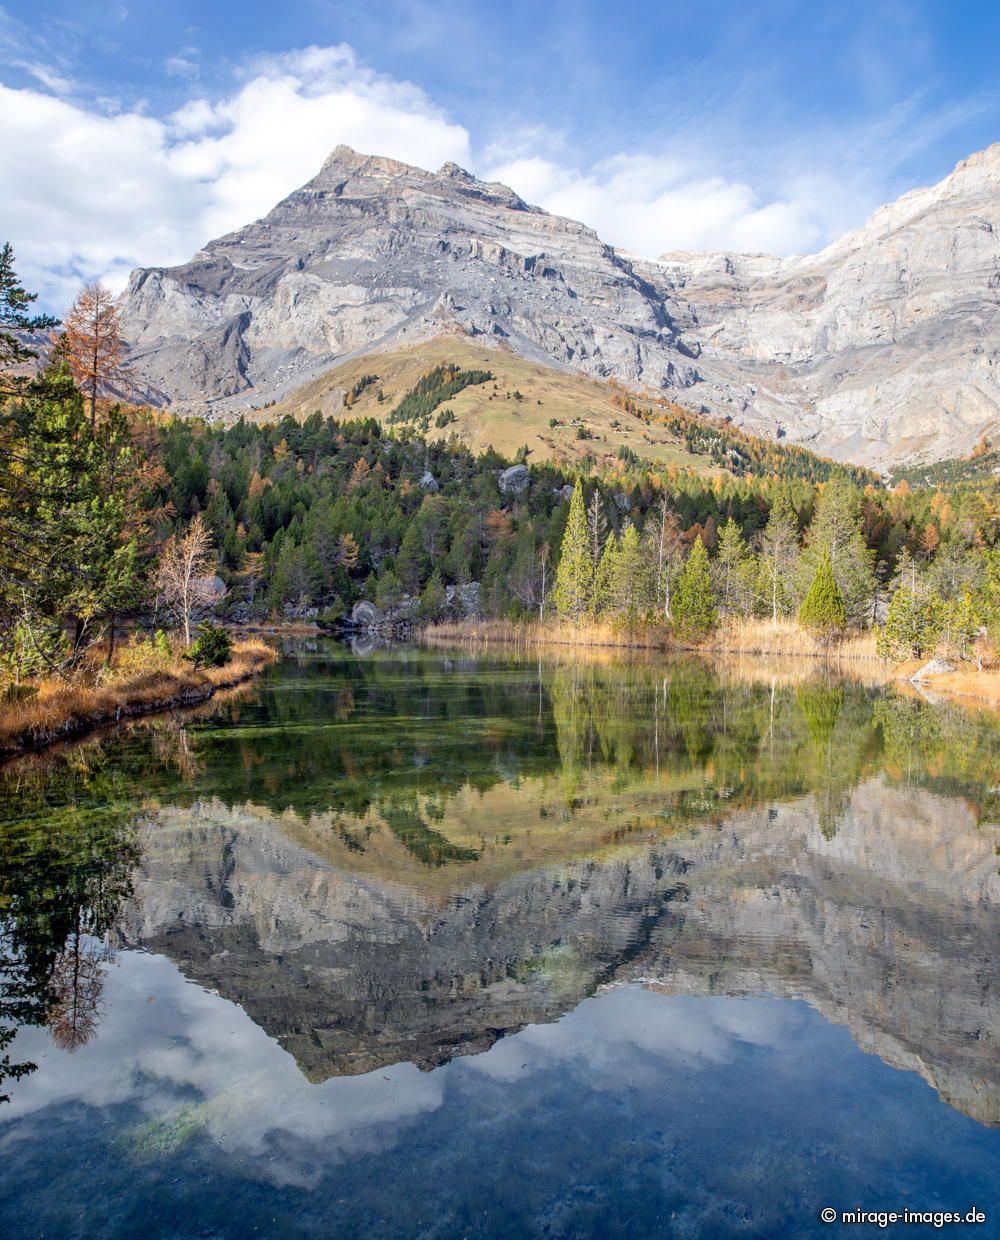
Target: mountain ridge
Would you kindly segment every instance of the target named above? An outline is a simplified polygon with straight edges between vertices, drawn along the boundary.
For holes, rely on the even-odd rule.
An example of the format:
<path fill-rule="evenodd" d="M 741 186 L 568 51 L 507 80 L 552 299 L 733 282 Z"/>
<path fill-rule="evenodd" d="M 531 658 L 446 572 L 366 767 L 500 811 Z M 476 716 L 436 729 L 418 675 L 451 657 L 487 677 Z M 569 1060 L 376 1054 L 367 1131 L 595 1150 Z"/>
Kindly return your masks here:
<path fill-rule="evenodd" d="M 549 366 L 618 382 L 730 420 L 756 434 L 799 442 L 825 455 L 872 466 L 961 455 L 1000 421 L 1000 143 L 965 159 L 948 178 L 878 209 L 865 224 L 814 255 L 780 258 L 764 255 L 668 253 L 646 260 L 604 243 L 593 229 L 527 203 L 506 185 L 484 182 L 452 162 L 433 172 L 338 145 L 315 176 L 259 220 L 210 242 L 182 266 L 134 271 L 121 303 L 125 330 L 145 398 L 185 413 L 232 413 L 280 399 L 351 357 L 418 344 L 450 331 Z"/>

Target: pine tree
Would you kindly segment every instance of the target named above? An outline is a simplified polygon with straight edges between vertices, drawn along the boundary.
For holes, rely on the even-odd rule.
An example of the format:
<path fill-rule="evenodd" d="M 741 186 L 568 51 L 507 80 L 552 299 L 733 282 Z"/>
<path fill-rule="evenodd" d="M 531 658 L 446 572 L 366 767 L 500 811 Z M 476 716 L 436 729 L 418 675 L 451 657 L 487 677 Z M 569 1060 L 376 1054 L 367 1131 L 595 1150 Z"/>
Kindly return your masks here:
<path fill-rule="evenodd" d="M 824 554 L 820 560 L 815 576 L 799 611 L 799 620 L 802 625 L 812 630 L 825 640 L 830 640 L 835 634 L 843 629 L 846 623 L 846 612 L 844 599 L 834 574 L 829 556 Z"/>
<path fill-rule="evenodd" d="M 421 595 L 419 605 L 419 614 L 421 619 L 431 622 L 441 619 L 445 613 L 447 606 L 446 594 L 440 571 L 436 569 L 428 580 Z"/>
<path fill-rule="evenodd" d="M 59 320 L 47 315 L 29 315 L 28 310 L 37 299 L 37 293 L 29 293 L 24 289 L 14 268 L 14 253 L 10 243 L 5 243 L 0 251 L 0 373 L 7 367 L 33 358 L 37 354 L 23 343 L 23 337 L 58 326 Z"/>
<path fill-rule="evenodd" d="M 674 597 L 672 610 L 674 626 L 678 635 L 687 640 L 697 640 L 706 636 L 714 627 L 717 621 L 717 612 L 707 552 L 700 536 L 693 545 L 678 581 Z"/>
<path fill-rule="evenodd" d="M 555 608 L 560 619 L 579 623 L 587 613 L 593 593 L 594 576 L 589 534 L 581 481 L 578 479 L 574 487 L 553 590 Z"/>

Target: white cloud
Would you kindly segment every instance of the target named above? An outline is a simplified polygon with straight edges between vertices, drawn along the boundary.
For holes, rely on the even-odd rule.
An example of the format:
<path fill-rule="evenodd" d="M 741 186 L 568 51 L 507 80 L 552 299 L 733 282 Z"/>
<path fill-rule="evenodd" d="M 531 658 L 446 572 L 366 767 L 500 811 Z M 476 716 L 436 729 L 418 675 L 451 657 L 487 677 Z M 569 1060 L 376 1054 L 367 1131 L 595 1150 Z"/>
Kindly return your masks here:
<path fill-rule="evenodd" d="M 505 181 L 529 201 L 588 224 L 606 241 L 646 257 L 677 249 L 761 251 L 785 254 L 819 249 L 895 194 L 893 152 L 908 153 L 986 108 L 988 101 L 974 99 L 929 116 L 920 98 L 905 100 L 862 131 L 805 135 L 755 152 L 704 122 L 695 140 L 680 133 L 657 153 L 633 149 L 585 166 L 578 163 L 566 136 L 541 125 L 510 129 L 473 158 L 469 132 L 439 109 L 421 88 L 373 72 L 345 45 L 314 47 L 256 59 L 244 67 L 229 94 L 209 98 L 193 78 L 198 70 L 197 49 L 185 46 L 168 62 L 171 73 L 189 83 L 190 98 L 168 117 L 150 116 L 144 104 L 64 98 L 73 82 L 23 47 L 27 33 L 0 25 L 0 39 L 20 48 L 21 62 L 47 90 L 0 87 L 0 137 L 5 153 L 5 193 L 0 199 L 0 239 L 14 243 L 21 275 L 57 311 L 67 304 L 81 280 L 101 277 L 120 287 L 131 267 L 182 263 L 207 241 L 259 217 L 311 176 L 338 142 L 433 169 L 452 159 L 489 179 Z"/>
<path fill-rule="evenodd" d="M 5 153 L 5 193 L 0 199 L 0 239 L 14 243 L 20 276 L 57 310 L 65 306 L 82 279 L 100 277 L 120 287 L 132 266 L 180 263 L 211 238 L 261 216 L 290 191 L 307 181 L 338 142 L 433 168 L 450 159 L 469 162 L 469 138 L 465 129 L 447 119 L 417 87 L 380 76 L 358 63 L 350 47 L 308 49 L 254 62 L 235 91 L 219 101 L 196 97 L 167 119 L 147 116 L 138 107 L 110 114 L 36 90 L 0 87 L 0 137 Z"/>
<path fill-rule="evenodd" d="M 621 154 L 583 170 L 533 155 L 493 164 L 488 170 L 488 178 L 506 181 L 530 202 L 588 224 L 605 240 L 645 257 L 654 257 L 667 250 L 730 250 L 786 254 L 817 249 L 838 233 L 848 220 L 857 222 L 857 184 L 833 186 L 820 179 L 801 179 L 779 188 L 771 199 L 764 199 L 747 180 L 713 171 L 704 153 L 699 159 L 675 155 Z M 872 206 L 878 201 L 868 194 Z"/>

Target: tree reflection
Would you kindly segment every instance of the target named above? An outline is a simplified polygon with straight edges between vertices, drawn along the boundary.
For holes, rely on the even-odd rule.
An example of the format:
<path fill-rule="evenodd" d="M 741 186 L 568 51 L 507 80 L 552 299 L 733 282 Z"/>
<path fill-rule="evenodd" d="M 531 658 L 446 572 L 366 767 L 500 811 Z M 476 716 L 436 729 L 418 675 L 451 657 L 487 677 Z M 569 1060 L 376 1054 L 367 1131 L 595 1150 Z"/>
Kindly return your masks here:
<path fill-rule="evenodd" d="M 53 773 L 43 766 L 6 774 L 5 783 L 16 777 L 21 819 L 0 831 L 0 1052 L 0 1085 L 24 1077 L 35 1065 L 12 1061 L 8 1048 L 20 1026 L 48 1026 L 57 1046 L 70 1052 L 91 1040 L 99 1024 L 104 971 L 111 954 L 109 939 L 121 908 L 132 890 L 132 873 L 139 857 L 133 804 L 121 801 L 117 781 L 99 759 L 91 765 L 78 754 L 72 768 L 62 770 L 53 789 Z"/>

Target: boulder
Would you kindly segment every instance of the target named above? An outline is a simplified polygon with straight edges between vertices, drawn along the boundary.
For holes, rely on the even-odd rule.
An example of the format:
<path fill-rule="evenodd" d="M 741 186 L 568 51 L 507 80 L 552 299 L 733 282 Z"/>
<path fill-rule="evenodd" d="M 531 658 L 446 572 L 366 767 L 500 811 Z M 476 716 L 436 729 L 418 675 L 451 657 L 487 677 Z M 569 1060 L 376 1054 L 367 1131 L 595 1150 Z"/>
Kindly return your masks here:
<path fill-rule="evenodd" d="M 381 625 L 385 618 L 383 612 L 370 601 L 364 600 L 357 602 L 351 612 L 351 623 L 356 627 L 364 629 L 374 629 Z"/>
<path fill-rule="evenodd" d="M 419 482 L 420 487 L 430 493 L 435 494 L 439 492 L 440 488 L 438 483 L 429 470 L 424 472 Z"/>
<path fill-rule="evenodd" d="M 523 464 L 518 464 L 508 468 L 501 473 L 499 479 L 500 490 L 505 494 L 520 495 L 530 484 L 530 475 L 527 467 Z"/>
<path fill-rule="evenodd" d="M 942 658 L 934 657 L 915 672 L 911 678 L 911 682 L 918 682 L 930 677 L 956 671 L 955 667 Z"/>

